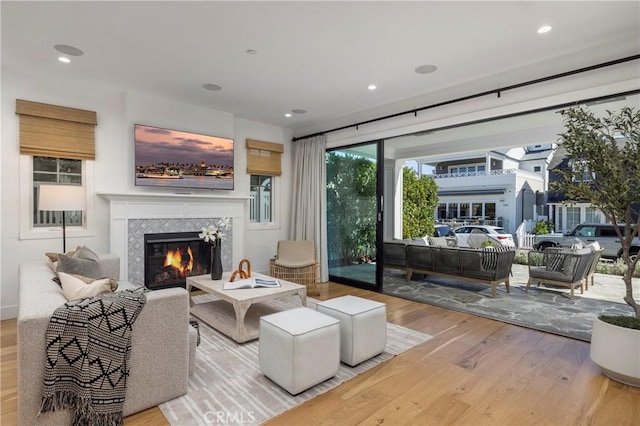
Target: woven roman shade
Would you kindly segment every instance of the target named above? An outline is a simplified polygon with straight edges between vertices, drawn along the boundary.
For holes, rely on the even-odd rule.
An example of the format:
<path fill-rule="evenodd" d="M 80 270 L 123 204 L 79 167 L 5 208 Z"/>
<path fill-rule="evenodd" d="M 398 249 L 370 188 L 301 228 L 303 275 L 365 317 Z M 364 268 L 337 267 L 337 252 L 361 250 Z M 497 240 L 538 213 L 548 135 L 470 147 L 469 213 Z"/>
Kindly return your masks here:
<path fill-rule="evenodd" d="M 97 123 L 97 116 L 96 112 L 16 99 L 16 112 L 19 116 L 19 130 L 20 154 L 34 156 L 91 160 L 95 160 L 95 127 Z"/>
<path fill-rule="evenodd" d="M 281 176 L 281 155 L 283 152 L 283 144 L 274 143 L 255 140 L 250 139 L 246 139 L 247 157 L 247 174 L 275 176 Z"/>

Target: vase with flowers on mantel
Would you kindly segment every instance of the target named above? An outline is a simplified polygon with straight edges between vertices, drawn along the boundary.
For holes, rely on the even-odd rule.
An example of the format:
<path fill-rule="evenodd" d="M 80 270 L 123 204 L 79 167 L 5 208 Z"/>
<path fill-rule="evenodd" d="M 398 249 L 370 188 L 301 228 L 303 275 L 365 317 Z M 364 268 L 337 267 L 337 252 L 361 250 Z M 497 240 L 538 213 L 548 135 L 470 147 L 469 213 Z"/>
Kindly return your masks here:
<path fill-rule="evenodd" d="M 221 230 L 213 224 L 205 228 L 202 228 L 202 232 L 198 236 L 211 245 L 211 259 L 210 272 L 212 280 L 218 280 L 222 279 L 223 270 L 221 249 L 223 234 Z"/>

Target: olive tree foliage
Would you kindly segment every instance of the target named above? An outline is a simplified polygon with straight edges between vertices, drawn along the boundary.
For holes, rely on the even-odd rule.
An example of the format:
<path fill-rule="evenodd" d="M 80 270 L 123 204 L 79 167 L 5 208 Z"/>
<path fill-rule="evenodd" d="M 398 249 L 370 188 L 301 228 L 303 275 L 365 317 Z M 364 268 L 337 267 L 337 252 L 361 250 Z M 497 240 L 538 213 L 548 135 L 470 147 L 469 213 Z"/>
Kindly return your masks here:
<path fill-rule="evenodd" d="M 377 200 L 376 193 L 376 163 L 368 159 L 348 154 L 331 152 L 326 156 L 327 188 L 327 208 L 330 213 L 327 217 L 328 247 L 330 265 L 343 265 L 362 258 L 369 259 L 375 258 Z"/>
<path fill-rule="evenodd" d="M 632 240 L 639 235 L 640 223 L 640 112 L 627 106 L 616 112 L 608 111 L 603 117 L 597 117 L 593 112 L 581 107 L 562 110 L 565 131 L 559 135 L 558 145 L 568 153 L 569 167 L 558 171 L 561 175 L 561 179 L 551 184 L 552 189 L 564 193 L 569 200 L 577 202 L 588 202 L 602 211 L 613 226 L 622 243 L 622 258 L 628 269 L 623 276 L 626 289 L 624 301 L 632 307 L 637 318 L 640 318 L 640 307 L 633 296 L 632 275 L 640 256 L 630 251 Z M 620 227 L 620 222 L 631 226 Z"/>
<path fill-rule="evenodd" d="M 437 190 L 437 186 L 433 177 L 423 176 L 419 177 L 415 171 L 407 167 L 403 167 L 403 213 L 402 219 L 403 227 L 403 238 L 412 238 L 428 236 L 432 236 L 434 232 L 435 212 L 438 203 Z"/>

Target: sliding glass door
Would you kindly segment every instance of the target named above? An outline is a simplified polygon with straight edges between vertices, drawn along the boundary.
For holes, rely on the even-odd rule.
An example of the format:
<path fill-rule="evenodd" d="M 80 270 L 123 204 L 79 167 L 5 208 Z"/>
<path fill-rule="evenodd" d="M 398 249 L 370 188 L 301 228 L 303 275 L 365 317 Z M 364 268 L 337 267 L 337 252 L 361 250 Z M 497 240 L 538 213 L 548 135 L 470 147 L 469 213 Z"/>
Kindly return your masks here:
<path fill-rule="evenodd" d="M 382 234 L 381 188 L 382 170 L 379 160 L 382 156 L 383 142 L 379 141 L 328 150 L 326 155 L 327 175 L 327 220 L 329 277 L 331 281 L 378 290 L 382 290 L 382 269 L 380 264 L 376 262 L 378 250 L 381 246 L 378 236 Z"/>

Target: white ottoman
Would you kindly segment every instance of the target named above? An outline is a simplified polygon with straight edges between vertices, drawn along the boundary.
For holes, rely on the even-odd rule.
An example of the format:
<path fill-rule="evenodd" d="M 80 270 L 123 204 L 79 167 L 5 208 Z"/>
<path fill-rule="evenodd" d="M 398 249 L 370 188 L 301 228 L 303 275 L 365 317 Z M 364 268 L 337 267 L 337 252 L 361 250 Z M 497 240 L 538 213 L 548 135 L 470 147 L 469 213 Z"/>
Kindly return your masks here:
<path fill-rule="evenodd" d="M 354 366 L 384 351 L 386 344 L 386 304 L 354 296 L 344 296 L 317 303 L 316 310 L 340 320 L 341 347 L 341 361 L 349 365 Z"/>
<path fill-rule="evenodd" d="M 260 317 L 259 346 L 259 364 L 263 374 L 293 395 L 297 394 L 336 375 L 340 362 L 340 329 L 338 320 L 305 307 L 301 307 Z"/>

